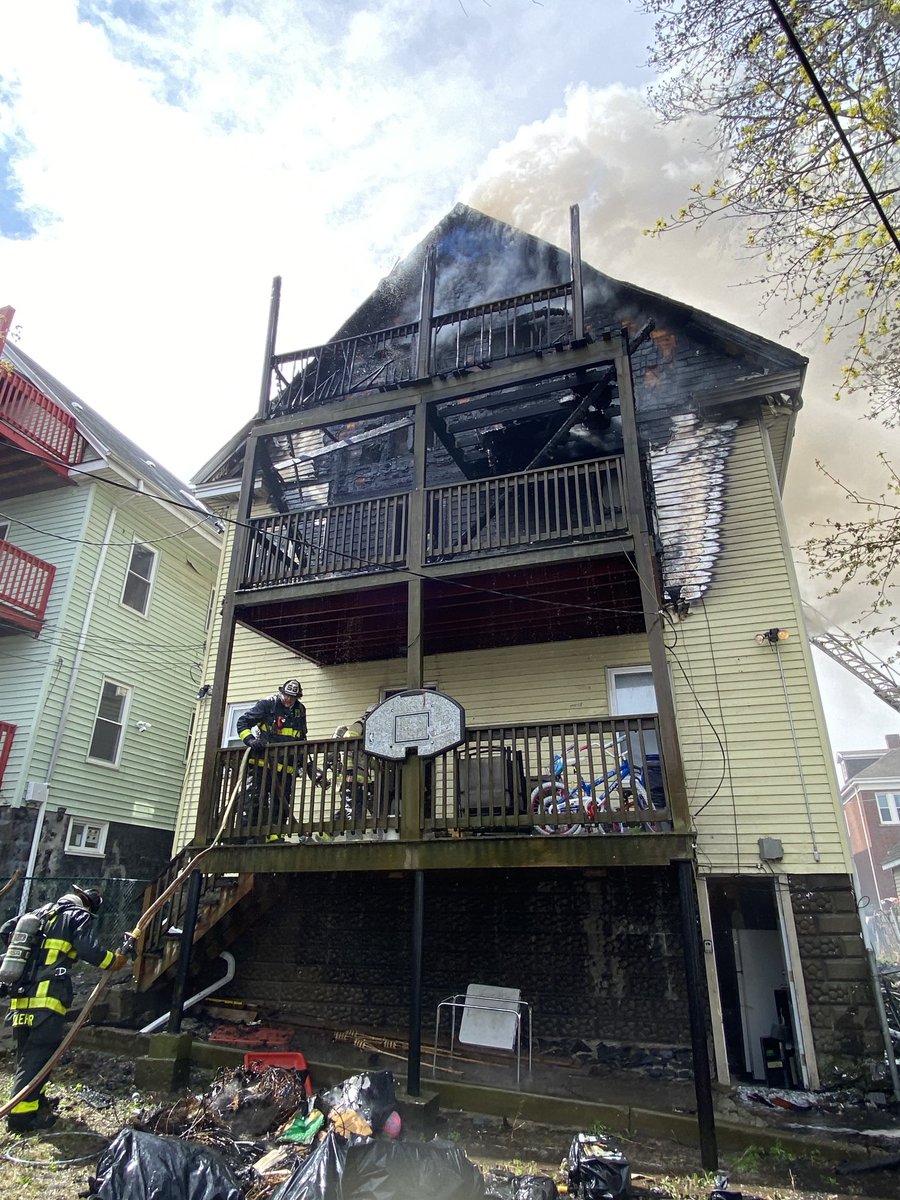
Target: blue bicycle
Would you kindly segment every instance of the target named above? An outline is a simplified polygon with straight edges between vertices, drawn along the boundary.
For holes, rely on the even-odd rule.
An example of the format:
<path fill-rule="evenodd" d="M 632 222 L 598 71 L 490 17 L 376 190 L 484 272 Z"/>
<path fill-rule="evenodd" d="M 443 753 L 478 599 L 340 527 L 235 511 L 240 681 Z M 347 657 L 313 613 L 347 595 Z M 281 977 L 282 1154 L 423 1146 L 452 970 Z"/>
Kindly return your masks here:
<path fill-rule="evenodd" d="M 600 814 L 608 812 L 627 813 L 638 811 L 653 811 L 655 799 L 661 798 L 661 785 L 654 798 L 648 783 L 656 756 L 647 755 L 647 765 L 634 770 L 627 757 L 611 746 L 588 742 L 582 745 L 571 745 L 563 752 L 556 753 L 546 779 L 531 792 L 531 810 L 536 816 L 579 817 L 571 825 L 558 820 L 551 824 L 534 824 L 535 831 L 545 835 L 569 836 L 587 833 L 629 833 L 635 827 L 648 832 L 658 832 L 661 826 L 654 820 L 636 822 L 600 820 Z M 601 765 L 601 773 L 590 782 L 581 772 L 582 764 L 590 766 Z M 612 762 L 612 768 L 603 773 L 603 766 Z"/>

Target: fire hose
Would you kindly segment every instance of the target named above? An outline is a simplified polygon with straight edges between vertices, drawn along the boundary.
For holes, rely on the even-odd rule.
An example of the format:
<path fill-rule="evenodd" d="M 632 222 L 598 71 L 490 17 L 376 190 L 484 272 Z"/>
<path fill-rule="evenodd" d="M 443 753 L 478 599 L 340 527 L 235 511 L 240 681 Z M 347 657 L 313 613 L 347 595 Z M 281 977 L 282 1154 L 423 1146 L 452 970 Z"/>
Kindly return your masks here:
<path fill-rule="evenodd" d="M 15 885 L 21 877 L 22 873 L 21 869 L 17 869 L 8 881 L 0 889 L 0 898 L 7 894 Z"/>
<path fill-rule="evenodd" d="M 249 746 L 244 752 L 238 765 L 237 780 L 225 807 L 220 825 L 211 843 L 190 860 L 140 917 L 134 928 L 124 940 L 118 953 L 126 953 L 129 936 L 137 944 L 150 922 L 201 861 L 212 851 L 221 838 L 242 785 L 246 765 L 250 752 Z M 88 1019 L 93 1009 L 111 985 L 113 971 L 105 970 L 60 1044 L 47 1062 L 31 1080 L 5 1103 L 0 1106 L 0 1119 L 6 1116 L 34 1090 L 46 1080 L 56 1065 L 75 1040 Z"/>

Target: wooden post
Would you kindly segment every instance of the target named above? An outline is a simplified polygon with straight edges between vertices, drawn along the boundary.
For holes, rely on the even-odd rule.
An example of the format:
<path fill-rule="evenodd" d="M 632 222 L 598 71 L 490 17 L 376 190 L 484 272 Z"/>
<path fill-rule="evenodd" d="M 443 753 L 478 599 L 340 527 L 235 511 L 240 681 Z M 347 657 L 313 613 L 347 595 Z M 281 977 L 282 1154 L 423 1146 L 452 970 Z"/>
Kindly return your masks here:
<path fill-rule="evenodd" d="M 407 1093 L 417 1098 L 420 1094 L 421 1040 L 423 960 L 424 922 L 424 871 L 416 870 L 413 875 L 413 910 L 411 956 L 411 987 L 409 1037 L 407 1067 Z"/>
<path fill-rule="evenodd" d="M 426 248 L 424 262 L 420 299 L 419 332 L 417 341 L 416 378 L 425 380 L 432 374 L 431 330 L 436 276 L 436 251 L 433 243 Z"/>
<path fill-rule="evenodd" d="M 580 207 L 576 204 L 570 207 L 570 252 L 572 276 L 572 310 L 573 332 L 572 337 L 574 342 L 582 342 L 585 335 L 583 281 L 580 230 Z"/>
<path fill-rule="evenodd" d="M 275 351 L 275 346 L 280 305 L 281 277 L 276 275 L 273 279 L 266 340 L 266 348 L 260 390 L 258 413 L 259 420 L 265 419 L 268 415 L 268 407 L 270 396 L 272 361 Z"/>
<path fill-rule="evenodd" d="M 210 831 L 210 818 L 213 809 L 216 756 L 221 745 L 235 626 L 235 594 L 242 576 L 249 538 L 248 524 L 252 507 L 258 443 L 258 434 L 254 431 L 249 436 L 246 443 L 240 494 L 237 510 L 237 523 L 233 536 L 227 584 L 223 603 L 213 685 L 210 697 L 208 723 L 194 835 L 194 842 L 203 842 Z"/>
<path fill-rule="evenodd" d="M 666 654 L 661 603 L 657 588 L 657 568 L 655 551 L 650 532 L 644 495 L 630 359 L 623 332 L 621 349 L 615 354 L 624 446 L 625 486 L 629 530 L 634 541 L 634 566 L 638 577 L 659 719 L 662 760 L 667 798 L 671 808 L 675 832 L 686 832 L 692 827 L 683 764 L 677 732 L 674 701 Z"/>

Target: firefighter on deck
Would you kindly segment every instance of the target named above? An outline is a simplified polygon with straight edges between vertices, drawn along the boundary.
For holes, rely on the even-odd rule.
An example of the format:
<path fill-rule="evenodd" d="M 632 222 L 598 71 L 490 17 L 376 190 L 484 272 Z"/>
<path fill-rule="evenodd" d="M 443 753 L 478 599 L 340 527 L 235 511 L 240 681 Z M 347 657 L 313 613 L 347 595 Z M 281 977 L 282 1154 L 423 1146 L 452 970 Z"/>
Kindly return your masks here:
<path fill-rule="evenodd" d="M 302 688 L 298 679 L 288 679 L 275 694 L 259 701 L 237 719 L 237 731 L 241 741 L 253 751 L 262 751 L 267 745 L 307 739 L 306 707 L 300 702 Z M 267 765 L 264 755 L 254 756 L 249 757 L 243 820 L 245 824 L 256 826 L 262 821 L 277 829 L 290 814 L 295 765 L 279 759 L 274 765 Z"/>
<path fill-rule="evenodd" d="M 103 902 L 98 889 L 73 886 L 70 892 L 30 915 L 39 921 L 20 981 L 5 986 L 11 997 L 6 1023 L 13 1026 L 16 1054 L 12 1094 L 16 1094 L 38 1074 L 62 1042 L 65 1030 L 65 1017 L 73 998 L 73 986 L 70 976 L 70 967 L 80 958 L 102 970 L 119 970 L 129 962 L 128 955 L 103 949 L 92 928 L 93 918 Z M 46 1080 L 13 1108 L 6 1119 L 10 1132 L 22 1133 L 51 1126 L 56 1119 L 51 1102 L 45 1096 Z M 0 929 L 4 944 L 18 926 L 15 917 Z"/>

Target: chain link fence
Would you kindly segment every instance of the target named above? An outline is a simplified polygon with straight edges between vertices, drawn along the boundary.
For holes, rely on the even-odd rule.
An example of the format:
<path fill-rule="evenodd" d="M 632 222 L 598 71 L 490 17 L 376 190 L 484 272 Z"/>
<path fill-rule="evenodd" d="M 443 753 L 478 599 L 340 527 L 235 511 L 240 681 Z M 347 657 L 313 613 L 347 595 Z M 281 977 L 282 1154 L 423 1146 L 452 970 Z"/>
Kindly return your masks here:
<path fill-rule="evenodd" d="M 70 890 L 73 884 L 83 888 L 96 887 L 103 895 L 103 904 L 93 924 L 93 929 L 98 939 L 105 948 L 112 949 L 120 945 L 122 934 L 134 927 L 141 913 L 144 891 L 150 880 L 107 877 L 73 876 L 42 876 L 32 878 L 27 909 L 33 910 L 60 897 Z"/>

